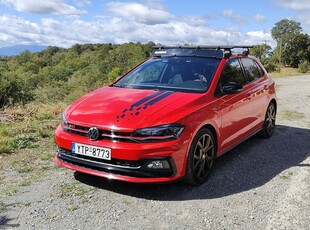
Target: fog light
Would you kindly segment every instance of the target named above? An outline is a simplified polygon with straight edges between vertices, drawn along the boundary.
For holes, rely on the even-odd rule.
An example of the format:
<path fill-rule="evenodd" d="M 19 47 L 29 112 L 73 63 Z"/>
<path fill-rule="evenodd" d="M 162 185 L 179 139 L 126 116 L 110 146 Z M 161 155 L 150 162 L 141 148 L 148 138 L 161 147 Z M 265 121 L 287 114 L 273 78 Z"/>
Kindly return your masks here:
<path fill-rule="evenodd" d="M 147 166 L 147 168 L 152 169 L 169 169 L 170 167 L 170 166 L 167 160 L 153 160 L 155 161 L 150 161 Z"/>

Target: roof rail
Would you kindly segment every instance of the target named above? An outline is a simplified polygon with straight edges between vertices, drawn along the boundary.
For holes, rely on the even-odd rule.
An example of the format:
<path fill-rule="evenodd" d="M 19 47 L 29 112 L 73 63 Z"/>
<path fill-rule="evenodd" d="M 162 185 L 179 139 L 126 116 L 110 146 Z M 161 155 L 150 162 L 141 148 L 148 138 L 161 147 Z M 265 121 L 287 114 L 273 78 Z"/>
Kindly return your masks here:
<path fill-rule="evenodd" d="M 198 46 L 167 46 L 161 45 L 163 46 L 152 46 L 153 49 L 225 49 L 230 49 L 241 48 L 248 49 L 253 47 L 254 46 L 246 45 L 222 45 Z"/>
<path fill-rule="evenodd" d="M 249 54 L 249 49 L 253 47 L 254 46 L 244 45 L 233 45 L 229 46 L 229 45 L 225 46 L 221 45 L 217 46 L 213 45 L 214 46 L 153 46 L 153 51 L 151 55 L 154 56 L 170 56 L 168 55 L 179 56 L 185 55 L 194 56 L 201 56 L 208 57 L 223 58 L 223 56 L 229 59 L 232 54 L 232 49 L 240 48 L 244 48 L 243 54 L 246 56 L 250 55 Z M 180 51 L 183 49 L 185 51 Z"/>

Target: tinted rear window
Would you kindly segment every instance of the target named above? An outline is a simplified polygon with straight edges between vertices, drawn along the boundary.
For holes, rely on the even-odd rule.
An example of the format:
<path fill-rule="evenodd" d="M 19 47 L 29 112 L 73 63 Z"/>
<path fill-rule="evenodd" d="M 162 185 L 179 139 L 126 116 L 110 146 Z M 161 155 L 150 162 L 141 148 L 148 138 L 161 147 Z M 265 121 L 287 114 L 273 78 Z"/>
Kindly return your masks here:
<path fill-rule="evenodd" d="M 247 80 L 247 82 L 251 82 L 258 79 L 262 77 L 262 76 L 259 70 L 257 65 L 252 59 L 246 58 L 240 58 L 241 62 L 244 67 Z"/>

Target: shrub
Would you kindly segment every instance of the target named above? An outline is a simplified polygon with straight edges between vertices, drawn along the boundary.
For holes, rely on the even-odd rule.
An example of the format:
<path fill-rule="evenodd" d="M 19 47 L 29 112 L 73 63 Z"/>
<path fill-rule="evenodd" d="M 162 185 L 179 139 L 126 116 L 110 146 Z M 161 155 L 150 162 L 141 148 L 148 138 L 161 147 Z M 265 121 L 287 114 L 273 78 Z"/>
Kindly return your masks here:
<path fill-rule="evenodd" d="M 31 148 L 35 148 L 38 146 L 34 143 L 37 141 L 37 138 L 33 136 L 21 135 L 19 135 L 10 142 L 10 146 L 14 149 L 20 149 Z"/>
<path fill-rule="evenodd" d="M 265 64 L 265 68 L 267 72 L 280 72 L 280 70 L 279 66 L 275 63 L 271 61 L 270 61 Z"/>
<path fill-rule="evenodd" d="M 306 73 L 309 69 L 309 65 L 308 61 L 302 61 L 304 62 L 300 62 L 298 66 L 298 71 L 301 73 Z"/>

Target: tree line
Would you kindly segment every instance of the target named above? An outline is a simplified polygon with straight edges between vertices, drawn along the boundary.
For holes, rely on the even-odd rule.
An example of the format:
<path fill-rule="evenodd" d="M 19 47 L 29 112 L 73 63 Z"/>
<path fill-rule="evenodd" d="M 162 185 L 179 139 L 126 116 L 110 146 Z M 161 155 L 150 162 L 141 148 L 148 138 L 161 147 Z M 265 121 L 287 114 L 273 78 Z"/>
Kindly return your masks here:
<path fill-rule="evenodd" d="M 290 66 L 294 68 L 299 68 L 300 72 L 307 72 L 309 68 L 310 58 L 310 37 L 308 34 L 304 33 L 300 23 L 293 20 L 283 19 L 275 24 L 271 31 L 271 35 L 277 44 L 274 50 L 266 43 L 254 46 L 251 51 L 252 55 L 259 57 L 264 64 L 267 70 L 271 72 L 276 71 L 282 66 Z"/>
<path fill-rule="evenodd" d="M 107 44 L 87 44 L 83 45 L 77 44 L 68 49 L 52 46 L 40 52 L 32 53 L 25 51 L 16 56 L 4 57 L 0 57 L 0 107 L 17 104 L 24 104 L 29 102 L 52 103 L 59 101 L 64 101 L 69 103 L 88 92 L 108 84 L 120 75 L 135 65 L 149 56 L 154 42 L 150 42 L 146 44 L 136 43 L 128 43 L 119 45 Z"/>

